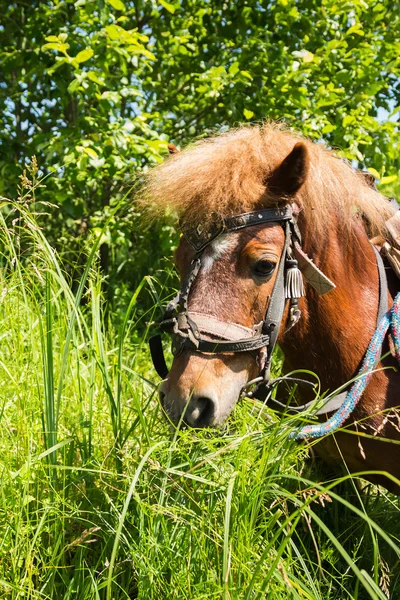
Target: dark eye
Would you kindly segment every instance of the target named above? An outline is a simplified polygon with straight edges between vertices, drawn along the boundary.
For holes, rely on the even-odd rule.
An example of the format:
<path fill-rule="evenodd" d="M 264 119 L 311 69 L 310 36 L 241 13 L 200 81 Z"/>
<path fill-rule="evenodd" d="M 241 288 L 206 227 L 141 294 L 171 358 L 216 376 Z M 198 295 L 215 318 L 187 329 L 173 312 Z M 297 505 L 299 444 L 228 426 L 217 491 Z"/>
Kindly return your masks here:
<path fill-rule="evenodd" d="M 276 264 L 273 262 L 267 259 L 262 259 L 255 263 L 255 264 L 253 268 L 255 276 L 264 277 L 268 276 L 272 274 L 275 268 Z"/>

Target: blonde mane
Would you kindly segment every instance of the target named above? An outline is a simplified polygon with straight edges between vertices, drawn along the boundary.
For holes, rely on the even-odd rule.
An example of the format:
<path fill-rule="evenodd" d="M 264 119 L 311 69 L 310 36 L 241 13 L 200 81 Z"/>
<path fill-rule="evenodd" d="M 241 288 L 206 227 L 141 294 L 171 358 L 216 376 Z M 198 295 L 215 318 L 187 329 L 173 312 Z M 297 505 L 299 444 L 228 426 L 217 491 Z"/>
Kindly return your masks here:
<path fill-rule="evenodd" d="M 363 174 L 355 171 L 331 151 L 275 124 L 265 123 L 260 125 L 246 126 L 193 143 L 181 152 L 170 157 L 163 163 L 149 171 L 140 195 L 140 201 L 152 215 L 173 211 L 187 225 L 207 224 L 216 218 L 229 216 L 277 204 L 277 198 L 268 192 L 266 182 L 273 171 L 291 151 L 296 142 L 301 141 L 307 146 L 310 159 L 310 170 L 306 181 L 296 196 L 296 201 L 300 206 L 308 226 L 312 227 L 315 235 L 326 230 L 333 212 L 344 227 L 351 227 L 357 215 L 363 217 L 371 237 L 385 232 L 384 222 L 394 212 L 385 198 L 369 186 Z"/>

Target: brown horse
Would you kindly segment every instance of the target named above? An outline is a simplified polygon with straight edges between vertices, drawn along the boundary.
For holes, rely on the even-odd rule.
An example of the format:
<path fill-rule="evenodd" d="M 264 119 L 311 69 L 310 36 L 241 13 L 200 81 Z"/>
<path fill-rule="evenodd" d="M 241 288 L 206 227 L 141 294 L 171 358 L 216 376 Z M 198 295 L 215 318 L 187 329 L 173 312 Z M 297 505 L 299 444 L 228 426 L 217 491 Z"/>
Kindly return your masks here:
<path fill-rule="evenodd" d="M 301 319 L 287 332 L 289 306 L 287 301 L 278 338 L 285 357 L 284 370 L 307 369 L 318 374 L 323 391 L 333 391 L 355 377 L 376 327 L 379 295 L 379 278 L 374 250 L 369 240 L 373 236 L 387 236 L 385 222 L 394 212 L 387 200 L 371 187 L 365 177 L 322 146 L 301 138 L 276 125 L 266 124 L 261 126 L 245 127 L 199 142 L 174 155 L 150 172 L 143 197 L 158 210 L 172 209 L 178 213 L 183 228 L 199 227 L 206 232 L 222 220 L 242 213 L 295 204 L 298 208 L 297 224 L 301 234 L 303 250 L 336 286 L 330 293 L 321 296 L 305 281 L 305 296 L 299 300 Z M 201 265 L 187 300 L 190 313 L 207 315 L 215 322 L 234 323 L 247 331 L 262 321 L 271 298 L 285 241 L 284 229 L 280 223 L 269 222 L 218 235 L 201 253 Z M 239 399 L 242 388 L 259 373 L 263 351 L 215 354 L 185 349 L 175 356 L 170 373 L 160 387 L 161 402 L 170 419 L 176 423 L 182 416 L 187 424 L 196 427 L 220 424 L 226 419 Z M 345 462 L 352 472 L 370 470 L 387 472 L 400 479 L 400 445 L 391 442 L 400 439 L 400 415 L 398 411 L 400 383 L 396 360 L 390 354 L 379 365 L 359 403 L 346 424 L 352 424 L 353 434 L 344 431 L 322 438 L 315 446 L 317 453 L 328 462 Z M 196 252 L 183 236 L 174 257 L 183 281 Z M 391 307 L 398 284 L 397 278 L 387 268 L 389 290 L 386 307 Z M 397 492 L 398 488 L 382 475 L 368 477 Z M 382 354 L 388 353 L 389 345 L 386 339 Z M 354 428 L 363 436 L 354 435 Z"/>

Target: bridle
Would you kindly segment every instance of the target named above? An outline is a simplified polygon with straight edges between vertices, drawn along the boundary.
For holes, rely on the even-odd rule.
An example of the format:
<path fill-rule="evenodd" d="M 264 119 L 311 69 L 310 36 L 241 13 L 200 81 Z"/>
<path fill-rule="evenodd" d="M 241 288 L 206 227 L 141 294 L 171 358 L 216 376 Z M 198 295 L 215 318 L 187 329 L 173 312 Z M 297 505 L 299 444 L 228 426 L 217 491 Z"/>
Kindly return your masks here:
<path fill-rule="evenodd" d="M 297 224 L 298 207 L 293 204 L 251 212 L 224 219 L 219 224 L 204 230 L 200 226 L 182 233 L 196 252 L 179 292 L 167 306 L 162 320 L 159 325 L 161 331 L 168 332 L 172 337 L 172 353 L 177 357 L 185 348 L 194 352 L 215 354 L 222 353 L 257 352 L 256 358 L 261 356 L 259 376 L 246 384 L 242 389 L 241 395 L 255 398 L 268 403 L 270 407 L 281 413 L 297 414 L 315 407 L 314 416 L 333 414 L 325 423 L 302 427 L 298 432 L 291 432 L 290 437 L 301 439 L 325 435 L 338 429 L 353 411 L 361 396 L 367 382 L 380 358 L 381 347 L 388 328 L 392 327 L 392 338 L 395 342 L 397 356 L 400 363 L 400 293 L 396 296 L 393 306 L 388 311 L 388 287 L 385 268 L 381 254 L 400 279 L 400 212 L 396 199 L 389 199 L 395 212 L 385 223 L 389 236 L 389 242 L 378 237 L 370 241 L 375 253 L 379 279 L 379 298 L 376 330 L 365 353 L 359 375 L 360 379 L 352 384 L 352 388 L 327 399 L 321 407 L 318 400 L 299 405 L 287 405 L 273 398 L 271 393 L 275 385 L 283 381 L 311 384 L 307 380 L 286 376 L 270 380 L 271 359 L 282 323 L 286 302 L 290 302 L 287 330 L 294 326 L 302 315 L 297 302 L 304 293 L 303 278 L 322 295 L 336 287 L 313 262 L 301 248 L 301 236 Z M 190 312 L 188 305 L 190 290 L 201 268 L 202 253 L 219 235 L 265 223 L 281 225 L 285 235 L 284 247 L 278 264 L 276 278 L 268 306 L 263 320 L 251 329 L 235 323 L 223 321 L 204 313 Z M 161 334 L 157 334 L 149 340 L 154 367 L 161 378 L 165 379 L 169 372 L 162 347 Z"/>
<path fill-rule="evenodd" d="M 219 224 L 207 229 L 198 228 L 184 231 L 183 235 L 196 252 L 179 292 L 167 306 L 162 320 L 159 324 L 160 331 L 169 333 L 172 338 L 172 354 L 177 357 L 185 348 L 195 352 L 215 354 L 222 353 L 257 352 L 260 368 L 258 377 L 247 383 L 242 391 L 242 395 L 252 395 L 256 397 L 261 388 L 270 385 L 270 370 L 271 360 L 283 319 L 286 301 L 290 302 L 287 329 L 294 327 L 301 315 L 297 300 L 304 295 L 304 289 L 302 275 L 299 269 L 299 261 L 305 278 L 321 293 L 326 293 L 336 286 L 321 272 L 301 249 L 301 235 L 297 225 L 297 213 L 295 205 L 286 205 L 242 214 L 222 220 Z M 207 314 L 191 312 L 188 307 L 189 295 L 193 284 L 201 268 L 202 253 L 219 235 L 244 229 L 261 224 L 273 224 L 282 226 L 285 237 L 283 250 L 278 264 L 276 278 L 268 306 L 263 320 L 250 328 L 231 322 L 222 321 Z M 166 364 L 160 334 L 150 338 L 150 348 L 154 367 L 162 379 L 166 378 L 169 371 Z M 296 378 L 288 378 L 294 381 L 303 381 Z M 252 392 L 248 392 L 249 387 L 255 387 Z"/>

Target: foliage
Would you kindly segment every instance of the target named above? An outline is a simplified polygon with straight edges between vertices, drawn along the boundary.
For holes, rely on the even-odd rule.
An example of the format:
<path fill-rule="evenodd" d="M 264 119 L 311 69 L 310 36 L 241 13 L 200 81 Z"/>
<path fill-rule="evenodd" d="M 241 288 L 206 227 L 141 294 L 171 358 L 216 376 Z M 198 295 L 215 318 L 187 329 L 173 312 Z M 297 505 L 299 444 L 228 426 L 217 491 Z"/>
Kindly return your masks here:
<path fill-rule="evenodd" d="M 400 583 L 398 571 L 400 525 L 399 510 L 395 497 L 372 488 L 359 491 L 356 479 L 346 475 L 333 479 L 304 463 L 307 449 L 287 439 L 293 425 L 292 416 L 278 422 L 261 403 L 243 402 L 218 437 L 210 431 L 170 431 L 168 423 L 162 419 L 144 349 L 144 340 L 135 333 L 138 323 L 137 301 L 150 280 L 142 281 L 120 323 L 106 309 L 96 250 L 99 239 L 93 232 L 92 249 L 76 294 L 72 293 L 63 275 L 64 269 L 32 214 L 34 206 L 26 195 L 8 205 L 8 214 L 0 213 L 0 235 L 3 263 L 0 282 L 0 384 L 1 388 L 0 421 L 1 512 L 0 533 L 0 586 L 2 598 L 94 600 L 150 599 L 203 600 L 207 598 L 293 600 L 382 600 L 399 597 Z M 21 260 L 20 240 L 30 253 Z M 81 293 L 85 290 L 87 302 L 82 306 Z M 36 189 L 36 203 L 40 202 L 40 189 Z"/>
<path fill-rule="evenodd" d="M 88 229 L 99 232 L 108 221 L 101 245 L 101 265 L 112 283 L 110 297 L 121 292 L 121 280 L 135 287 L 162 254 L 169 254 L 177 239 L 174 230 L 168 225 L 145 228 L 130 200 L 115 219 L 108 219 L 113 206 L 125 195 L 140 170 L 163 159 L 168 139 L 181 146 L 195 137 L 242 122 L 266 118 L 281 119 L 318 141 L 322 138 L 342 151 L 344 156 L 368 167 L 385 184 L 396 183 L 399 166 L 398 121 L 400 60 L 399 43 L 400 6 L 398 1 L 273 0 L 266 2 L 251 0 L 220 2 L 204 0 L 79 0 L 75 2 L 44 0 L 27 3 L 17 0 L 1 10 L 0 87 L 0 194 L 14 196 L 17 178 L 25 161 L 35 154 L 44 173 L 55 173 L 48 181 L 46 199 L 60 207 L 41 220 L 52 245 L 63 254 L 73 278 L 78 276 L 81 252 L 88 238 Z"/>
<path fill-rule="evenodd" d="M 181 146 L 197 136 L 261 118 L 283 119 L 316 140 L 323 139 L 378 176 L 385 192 L 398 190 L 399 3 L 387 1 L 275 0 L 270 1 L 142 0 L 17 0 L 3 4 L 0 14 L 0 194 L 19 198 L 14 202 L 2 200 L 0 215 L 0 386 L 1 508 L 0 585 L 3 598 L 121 599 L 126 598 L 242 598 L 360 600 L 399 596 L 399 508 L 392 496 L 370 487 L 360 494 L 354 477 L 330 478 L 304 464 L 305 449 L 287 440 L 292 421 L 277 422 L 263 407 L 244 401 L 220 436 L 194 431 L 171 432 L 159 413 L 144 341 L 154 310 L 149 296 L 165 295 L 162 281 L 143 276 L 160 268 L 177 240 L 172 224 L 144 225 L 129 195 L 132 183 L 143 170 L 163 159 L 168 139 Z M 48 175 L 45 189 L 37 179 Z"/>

